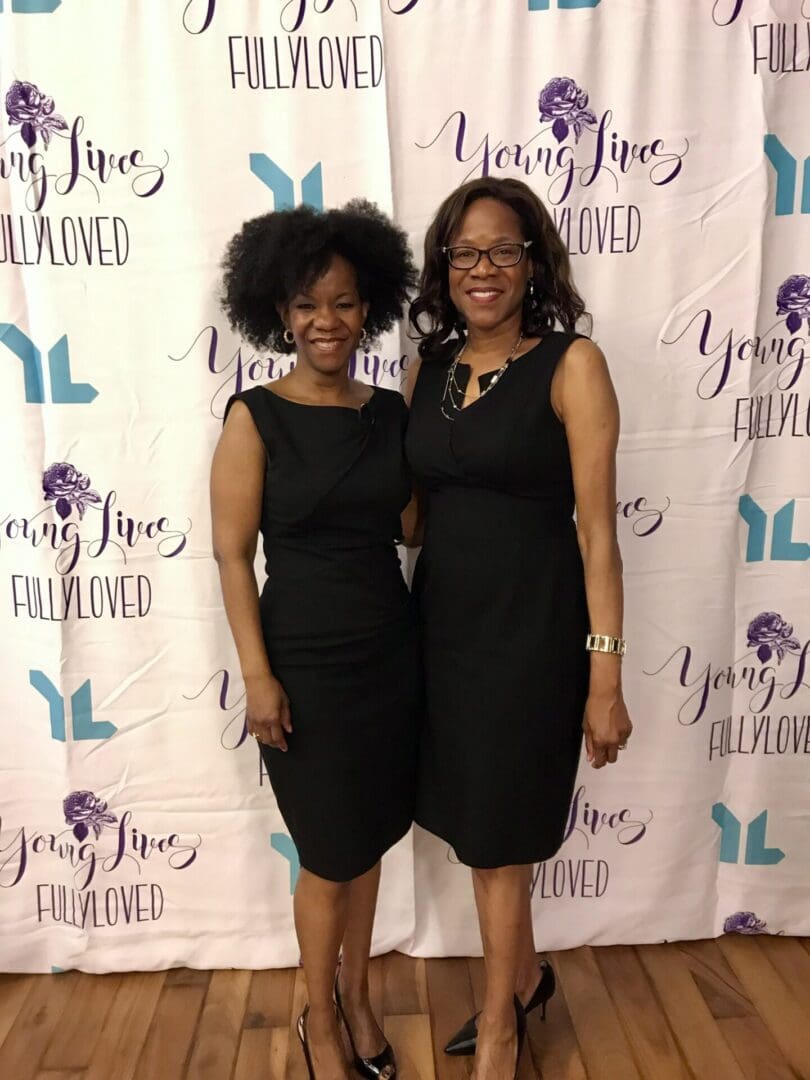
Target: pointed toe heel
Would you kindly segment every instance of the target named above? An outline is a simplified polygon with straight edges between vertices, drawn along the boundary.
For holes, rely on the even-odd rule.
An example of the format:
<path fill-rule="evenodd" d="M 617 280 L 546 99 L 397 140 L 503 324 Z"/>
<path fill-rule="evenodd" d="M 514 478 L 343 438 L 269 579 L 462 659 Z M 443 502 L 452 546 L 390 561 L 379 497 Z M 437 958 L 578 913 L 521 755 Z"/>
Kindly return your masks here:
<path fill-rule="evenodd" d="M 307 1037 L 306 1028 L 306 1021 L 309 1010 L 308 1004 L 299 1017 L 296 1026 L 299 1039 L 301 1043 L 308 1071 L 309 1080 L 316 1080 L 311 1058 Z"/>
<path fill-rule="evenodd" d="M 451 1056 L 469 1056 L 475 1053 L 477 1037 L 477 1014 L 467 1021 L 456 1033 L 444 1048 L 444 1052 Z"/>
<path fill-rule="evenodd" d="M 386 1040 L 383 1050 L 376 1056 L 369 1058 L 362 1057 L 357 1051 L 353 1035 L 345 1014 L 339 990 L 337 977 L 334 986 L 334 996 L 336 1008 L 340 1019 L 345 1027 L 353 1059 L 353 1067 L 356 1072 L 367 1080 L 394 1080 L 397 1076 L 397 1064 L 393 1049 Z"/>
<path fill-rule="evenodd" d="M 545 1020 L 547 1003 L 554 994 L 556 989 L 556 980 L 552 966 L 544 959 L 541 963 L 541 975 L 537 986 L 527 1005 L 523 1007 L 524 1017 L 537 1008 L 541 1008 L 541 1018 Z M 477 1014 L 467 1021 L 456 1033 L 447 1044 L 444 1052 L 451 1056 L 471 1056 L 475 1054 L 477 1038 Z"/>

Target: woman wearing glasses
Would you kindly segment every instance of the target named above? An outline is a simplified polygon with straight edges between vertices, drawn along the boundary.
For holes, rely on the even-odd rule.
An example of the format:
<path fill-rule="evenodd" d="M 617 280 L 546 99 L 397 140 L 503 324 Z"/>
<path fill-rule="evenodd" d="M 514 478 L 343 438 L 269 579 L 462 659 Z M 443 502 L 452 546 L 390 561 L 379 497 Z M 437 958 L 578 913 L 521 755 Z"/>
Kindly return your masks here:
<path fill-rule="evenodd" d="M 427 233 L 420 294 L 410 310 L 422 360 L 414 386 L 406 447 L 412 468 L 425 493 L 426 525 L 414 581 L 423 630 L 427 704 L 416 821 L 452 845 L 460 860 L 471 867 L 487 970 L 484 1009 L 447 1044 L 449 1053 L 476 1053 L 474 1080 L 504 1080 L 516 1073 L 527 1011 L 547 1001 L 554 989 L 553 971 L 535 958 L 529 890 L 532 864 L 552 857 L 562 842 L 584 732 L 588 759 L 596 769 L 614 761 L 632 731 L 621 689 L 622 621 L 621 562 L 615 532 L 615 455 L 619 425 L 617 404 L 603 355 L 591 341 L 574 332 L 585 307 L 573 284 L 566 250 L 545 207 L 529 188 L 518 180 L 481 179 L 466 184 L 445 199 Z"/>

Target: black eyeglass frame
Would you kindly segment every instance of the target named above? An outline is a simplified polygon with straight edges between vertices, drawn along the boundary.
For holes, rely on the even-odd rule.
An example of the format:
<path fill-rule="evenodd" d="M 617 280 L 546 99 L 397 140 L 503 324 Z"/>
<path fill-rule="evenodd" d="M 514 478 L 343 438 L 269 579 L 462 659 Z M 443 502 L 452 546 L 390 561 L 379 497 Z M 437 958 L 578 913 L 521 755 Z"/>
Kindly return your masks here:
<path fill-rule="evenodd" d="M 479 263 L 482 256 L 486 255 L 492 266 L 503 268 L 519 265 L 529 248 L 533 243 L 533 239 L 521 242 L 513 241 L 505 241 L 494 245 L 488 249 L 479 249 L 471 245 L 461 245 L 443 246 L 441 250 L 447 256 L 448 262 L 453 268 L 467 271 L 475 268 Z M 519 257 L 513 262 L 503 264 L 494 262 L 491 256 L 491 252 L 500 247 L 515 246 L 521 248 Z M 460 249 L 474 251 L 478 254 L 476 260 L 471 266 L 459 267 L 453 264 L 451 252 Z"/>

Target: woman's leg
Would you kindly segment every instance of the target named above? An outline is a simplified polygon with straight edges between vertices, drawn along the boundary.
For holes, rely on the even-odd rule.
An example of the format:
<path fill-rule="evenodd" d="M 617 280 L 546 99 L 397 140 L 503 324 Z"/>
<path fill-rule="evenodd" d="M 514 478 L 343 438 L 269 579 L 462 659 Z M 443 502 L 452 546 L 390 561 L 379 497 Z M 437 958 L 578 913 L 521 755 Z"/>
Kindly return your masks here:
<path fill-rule="evenodd" d="M 528 1003 L 539 983 L 542 973 L 535 946 L 531 909 L 531 894 L 532 866 L 524 866 L 525 880 L 524 900 L 521 913 L 520 950 L 521 959 L 517 982 L 517 994 L 524 1006 Z"/>
<path fill-rule="evenodd" d="M 372 1012 L 369 996 L 368 965 L 380 877 L 380 862 L 370 871 L 350 883 L 348 919 L 343 939 L 343 956 L 339 978 L 340 993 L 346 1019 L 352 1033 L 358 1055 L 371 1059 L 381 1053 L 385 1046 L 385 1038 Z"/>
<path fill-rule="evenodd" d="M 507 866 L 488 870 L 473 868 L 472 873 L 485 959 L 487 980 L 483 1008 L 478 1019 L 478 1035 L 473 1080 L 513 1080 L 517 1051 L 517 1039 L 514 1000 L 525 952 L 526 917 L 525 908 L 528 895 L 527 866 Z"/>
<path fill-rule="evenodd" d="M 309 1010 L 306 1027 L 310 1054 L 317 1080 L 348 1080 L 350 1075 L 337 1022 L 333 1001 L 333 987 L 341 941 L 345 933 L 351 883 L 337 883 L 323 879 L 302 868 L 299 875 L 294 898 L 295 923 L 307 987 Z"/>

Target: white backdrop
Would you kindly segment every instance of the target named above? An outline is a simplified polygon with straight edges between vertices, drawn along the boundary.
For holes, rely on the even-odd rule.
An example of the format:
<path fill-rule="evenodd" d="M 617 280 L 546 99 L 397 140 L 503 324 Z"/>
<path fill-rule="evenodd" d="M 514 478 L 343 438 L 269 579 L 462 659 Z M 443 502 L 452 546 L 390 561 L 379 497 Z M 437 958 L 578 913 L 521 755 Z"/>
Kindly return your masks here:
<path fill-rule="evenodd" d="M 698 937 L 730 932 L 810 933 L 807 763 L 810 758 L 810 516 L 806 352 L 810 326 L 810 3 L 794 0 L 257 0 L 173 0 L 146 6 L 127 0 L 0 0 L 0 296 L 2 724 L 0 728 L 0 968 L 13 971 L 149 969 L 171 965 L 264 967 L 297 963 L 289 894 L 298 864 L 244 726 L 243 693 L 209 546 L 207 467 L 229 393 L 288 371 L 289 359 L 255 355 L 229 332 L 215 301 L 222 247 L 246 217 L 303 200 L 329 207 L 363 194 L 395 214 L 418 250 L 438 202 L 461 181 L 482 174 L 525 177 L 553 209 L 618 387 L 623 417 L 617 512 L 627 591 L 626 694 L 637 730 L 620 766 L 595 773 L 583 765 L 562 851 L 537 871 L 533 907 L 541 948 Z M 375 948 L 443 956 L 480 952 L 468 875 L 442 843 L 418 830 L 386 857 Z M 397 387 L 415 346 L 394 334 L 356 362 L 360 378 Z"/>

